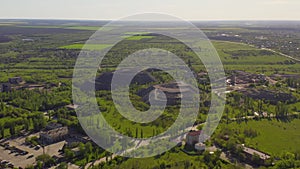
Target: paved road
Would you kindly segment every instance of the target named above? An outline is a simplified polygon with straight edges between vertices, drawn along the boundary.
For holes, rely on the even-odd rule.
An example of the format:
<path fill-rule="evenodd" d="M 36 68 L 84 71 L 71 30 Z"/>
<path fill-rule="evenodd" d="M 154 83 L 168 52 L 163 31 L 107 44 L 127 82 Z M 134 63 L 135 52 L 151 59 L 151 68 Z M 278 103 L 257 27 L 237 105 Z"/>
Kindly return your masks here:
<path fill-rule="evenodd" d="M 272 49 L 266 48 L 262 48 L 260 49 L 267 50 L 273 52 L 282 56 L 284 56 L 291 59 L 296 61 L 299 62 L 300 62 L 300 60 L 298 59 L 283 53 L 276 51 Z"/>

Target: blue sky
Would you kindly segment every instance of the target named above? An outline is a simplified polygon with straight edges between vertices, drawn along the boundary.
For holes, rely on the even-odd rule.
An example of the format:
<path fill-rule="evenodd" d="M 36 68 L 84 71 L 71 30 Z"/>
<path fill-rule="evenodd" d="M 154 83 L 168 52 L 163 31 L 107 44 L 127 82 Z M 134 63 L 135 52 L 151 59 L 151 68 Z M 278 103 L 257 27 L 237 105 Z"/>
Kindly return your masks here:
<path fill-rule="evenodd" d="M 104 19 L 116 19 L 137 13 L 150 12 L 154 12 L 165 13 L 189 20 L 300 20 L 300 0 L 146 0 L 79 0 L 9 0 L 1 0 L 2 2 L 0 9 L 0 18 L 28 18 L 63 19 L 95 19 L 99 20 Z"/>

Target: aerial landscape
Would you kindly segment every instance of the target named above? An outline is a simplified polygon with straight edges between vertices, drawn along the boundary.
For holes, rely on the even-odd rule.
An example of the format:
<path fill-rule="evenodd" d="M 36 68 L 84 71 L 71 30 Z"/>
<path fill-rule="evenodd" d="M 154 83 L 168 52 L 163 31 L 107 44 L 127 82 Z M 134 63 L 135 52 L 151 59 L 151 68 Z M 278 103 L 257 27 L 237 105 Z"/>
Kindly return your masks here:
<path fill-rule="evenodd" d="M 12 168 L 23 169 L 108 169 L 112 168 L 121 169 L 190 169 L 210 168 L 221 169 L 266 168 L 277 169 L 300 168 L 300 21 L 288 20 L 240 20 L 190 21 L 196 28 L 202 31 L 222 64 L 225 76 L 218 79 L 212 78 L 205 62 L 197 56 L 191 48 L 180 40 L 151 31 L 150 27 L 155 25 L 157 30 L 169 30 L 192 31 L 189 27 L 179 28 L 176 22 L 171 22 L 163 27 L 160 22 L 145 21 L 142 31 L 138 32 L 133 29 L 118 35 L 114 31 L 121 25 L 109 26 L 110 20 L 42 19 L 8 19 L 2 18 L 0 24 L 0 169 Z M 196 80 L 195 86 L 183 81 L 177 81 L 172 74 L 189 79 L 176 66 L 164 70 L 157 68 L 148 68 L 138 72 L 130 82 L 128 97 L 134 108 L 141 112 L 158 111 L 157 108 L 152 109 L 152 103 L 165 103 L 165 110 L 154 119 L 149 122 L 132 121 L 119 111 L 121 107 L 130 112 L 129 107 L 115 104 L 114 91 L 121 97 L 123 86 L 113 86 L 114 76 L 122 77 L 121 83 L 127 81 L 130 73 L 130 67 L 121 70 L 117 68 L 127 56 L 133 54 L 137 51 L 152 48 L 158 49 L 177 55 L 190 71 L 192 78 Z M 189 124 L 184 123 L 177 126 L 181 134 L 173 130 L 161 139 L 176 145 L 163 152 L 162 146 L 168 147 L 168 143 L 155 146 L 148 139 L 161 134 L 172 127 L 183 109 L 191 111 L 196 103 L 198 109 L 194 112 L 196 119 Z M 80 57 L 86 57 L 86 62 L 92 61 L 87 54 L 100 55 L 103 50 L 107 52 L 103 58 L 101 64 L 97 65 L 94 80 L 77 79 L 75 74 L 84 76 L 82 68 L 88 67 L 85 63 L 78 61 Z M 122 39 L 116 45 L 112 43 L 92 43 L 97 38 L 93 37 L 98 30 L 115 35 Z M 93 90 L 94 101 L 100 113 L 94 113 L 92 104 L 82 105 L 88 102 L 90 94 L 77 96 L 76 90 L 83 92 L 89 91 L 87 86 Z M 109 128 L 134 140 L 123 142 L 121 136 L 114 136 L 109 132 L 100 132 L 102 138 L 97 140 L 97 131 Z M 186 95 L 200 97 L 199 101 L 189 100 L 182 106 L 183 99 Z M 224 105 L 211 99 L 223 96 Z M 151 53 L 140 56 L 148 63 Z M 158 62 L 167 65 L 168 59 L 161 57 Z M 207 46 L 198 43 L 201 52 L 205 52 Z M 210 136 L 205 134 L 208 128 L 213 128 Z M 112 149 L 100 146 L 102 141 Z M 215 80 L 224 85 L 216 87 Z M 218 123 L 215 128 L 211 127 L 215 120 Z M 210 115 L 212 109 L 216 116 Z M 102 118 L 107 122 L 103 125 Z"/>

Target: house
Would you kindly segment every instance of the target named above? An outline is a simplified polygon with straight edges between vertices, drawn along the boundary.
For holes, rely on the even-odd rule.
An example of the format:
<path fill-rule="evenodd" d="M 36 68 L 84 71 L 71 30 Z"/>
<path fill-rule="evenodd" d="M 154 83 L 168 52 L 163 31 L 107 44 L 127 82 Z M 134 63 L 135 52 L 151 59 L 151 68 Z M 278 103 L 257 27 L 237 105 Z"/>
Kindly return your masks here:
<path fill-rule="evenodd" d="M 186 144 L 193 147 L 198 143 L 199 143 L 201 131 L 200 130 L 198 131 L 191 131 L 187 134 L 186 139 Z"/>
<path fill-rule="evenodd" d="M 12 77 L 14 78 L 9 78 L 9 83 L 12 84 L 19 84 L 23 81 L 21 77 Z"/>
<path fill-rule="evenodd" d="M 267 81 L 266 76 L 262 74 L 254 74 L 242 71 L 236 70 L 234 71 L 233 71 L 231 76 L 229 76 L 226 80 L 227 84 L 232 86 L 244 84 L 250 84 L 255 83 L 253 84 L 259 83 L 263 83 Z"/>
<path fill-rule="evenodd" d="M 62 127 L 54 129 L 44 132 L 40 133 L 40 139 L 43 144 L 50 144 L 64 140 L 67 136 L 68 134 L 68 128 L 66 127 Z"/>
<path fill-rule="evenodd" d="M 7 92 L 11 91 L 11 85 L 8 83 L 2 83 L 4 84 L 0 84 L 0 92 Z"/>

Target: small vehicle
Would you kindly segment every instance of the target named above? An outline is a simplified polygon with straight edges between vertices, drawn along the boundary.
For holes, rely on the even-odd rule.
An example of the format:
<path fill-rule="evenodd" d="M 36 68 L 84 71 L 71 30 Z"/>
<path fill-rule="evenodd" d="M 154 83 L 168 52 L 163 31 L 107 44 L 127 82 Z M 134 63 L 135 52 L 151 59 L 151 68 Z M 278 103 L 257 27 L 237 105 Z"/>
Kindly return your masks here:
<path fill-rule="evenodd" d="M 5 164 L 10 163 L 8 161 L 4 160 L 3 161 L 2 159 L 1 164 Z"/>
<path fill-rule="evenodd" d="M 34 155 L 30 155 L 26 158 L 29 159 L 34 157 Z"/>
<path fill-rule="evenodd" d="M 19 154 L 21 155 L 27 155 L 29 153 L 26 151 L 24 151 Z"/>
<path fill-rule="evenodd" d="M 14 168 L 14 165 L 12 163 L 8 163 L 7 166 L 11 168 Z"/>
<path fill-rule="evenodd" d="M 38 150 L 42 147 L 38 145 L 33 149 Z"/>

